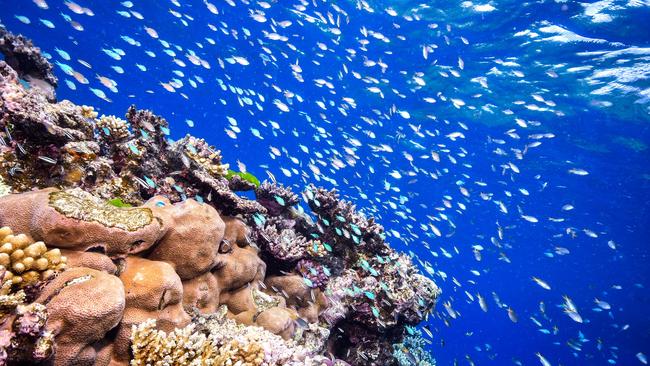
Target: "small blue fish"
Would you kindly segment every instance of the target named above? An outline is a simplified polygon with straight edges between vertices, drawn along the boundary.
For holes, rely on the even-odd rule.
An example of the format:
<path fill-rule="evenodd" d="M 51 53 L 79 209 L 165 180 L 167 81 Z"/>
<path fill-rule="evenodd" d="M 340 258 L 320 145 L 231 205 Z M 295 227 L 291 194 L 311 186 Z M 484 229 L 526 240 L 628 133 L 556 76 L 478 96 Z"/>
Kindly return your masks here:
<path fill-rule="evenodd" d="M 125 1 L 121 3 L 121 5 L 127 8 L 130 8 L 134 6 L 134 4 L 130 1 Z"/>
<path fill-rule="evenodd" d="M 55 27 L 55 25 L 50 21 L 46 19 L 39 18 L 39 20 L 42 24 L 51 29 L 54 29 Z"/>
<path fill-rule="evenodd" d="M 67 61 L 69 61 L 71 58 L 69 54 L 65 51 L 58 48 L 55 48 L 55 50 L 59 55 L 62 58 Z"/>
<path fill-rule="evenodd" d="M 60 62 L 56 60 L 55 64 L 60 67 L 65 74 L 72 76 L 74 73 L 74 71 L 71 66 L 68 65 Z"/>
<path fill-rule="evenodd" d="M 141 154 L 140 153 L 140 152 L 136 146 L 130 143 L 129 142 L 128 146 L 131 151 L 132 152 L 137 155 Z"/>
<path fill-rule="evenodd" d="M 102 47 L 102 51 L 110 57 L 116 60 L 121 60 L 121 56 L 117 53 L 115 51 L 103 48 Z"/>
<path fill-rule="evenodd" d="M 116 13 L 126 18 L 130 18 L 131 16 L 131 14 L 129 12 L 125 11 L 116 11 Z"/>
<path fill-rule="evenodd" d="M 324 266 L 321 268 L 323 269 L 323 273 L 327 276 L 331 276 L 331 272 L 328 267 Z"/>
<path fill-rule="evenodd" d="M 147 184 L 152 188 L 156 188 L 156 183 L 152 179 L 147 176 L 144 176 L 144 179 Z"/>
<path fill-rule="evenodd" d="M 379 318 L 380 314 L 378 309 L 374 306 L 370 309 L 372 309 L 372 312 L 375 317 Z"/>
<path fill-rule="evenodd" d="M 278 204 L 282 206 L 285 206 L 285 201 L 282 197 L 275 195 L 277 196 L 274 196 L 275 199 Z"/>
<path fill-rule="evenodd" d="M 31 23 L 30 19 L 25 16 L 17 15 L 15 15 L 15 18 L 19 20 L 21 22 L 25 24 L 29 24 Z"/>
<path fill-rule="evenodd" d="M 64 80 L 66 84 L 71 90 L 75 90 L 77 89 L 75 84 L 71 81 L 67 79 Z"/>
<path fill-rule="evenodd" d="M 126 42 L 130 44 L 131 45 L 136 46 L 140 46 L 140 42 L 139 42 L 132 38 L 128 36 L 122 35 L 121 38 L 122 39 Z"/>
<path fill-rule="evenodd" d="M 93 88 L 89 88 L 97 97 L 104 100 L 108 102 L 111 102 L 111 100 L 107 98 L 106 94 L 101 90 Z"/>
<path fill-rule="evenodd" d="M 125 72 L 123 68 L 119 66 L 111 66 L 112 69 L 119 74 L 123 74 Z"/>

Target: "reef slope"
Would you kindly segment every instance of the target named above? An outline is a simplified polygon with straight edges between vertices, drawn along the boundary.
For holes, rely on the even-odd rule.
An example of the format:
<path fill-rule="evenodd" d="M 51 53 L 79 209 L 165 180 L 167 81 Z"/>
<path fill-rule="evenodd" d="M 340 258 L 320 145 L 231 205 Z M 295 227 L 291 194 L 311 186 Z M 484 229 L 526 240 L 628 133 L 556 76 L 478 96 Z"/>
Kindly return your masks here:
<path fill-rule="evenodd" d="M 188 135 L 177 141 L 170 141 L 168 121 L 148 111 L 130 107 L 123 118 L 96 114 L 93 108 L 55 99 L 56 80 L 49 64 L 28 40 L 2 30 L 0 48 L 7 60 L 0 62 L 0 258 L 2 268 L 0 364 L 51 363 L 58 365 L 203 365 L 329 365 L 340 364 L 367 365 L 426 364 L 398 345 L 414 335 L 413 328 L 432 311 L 440 291 L 433 281 L 421 274 L 408 256 L 391 249 L 385 241 L 384 228 L 332 191 L 309 185 L 301 194 L 310 211 L 302 209 L 300 196 L 276 182 L 257 182 L 250 174 L 233 172 L 222 160 L 221 152 L 202 139 Z M 256 199 L 247 199 L 240 192 L 252 191 Z"/>

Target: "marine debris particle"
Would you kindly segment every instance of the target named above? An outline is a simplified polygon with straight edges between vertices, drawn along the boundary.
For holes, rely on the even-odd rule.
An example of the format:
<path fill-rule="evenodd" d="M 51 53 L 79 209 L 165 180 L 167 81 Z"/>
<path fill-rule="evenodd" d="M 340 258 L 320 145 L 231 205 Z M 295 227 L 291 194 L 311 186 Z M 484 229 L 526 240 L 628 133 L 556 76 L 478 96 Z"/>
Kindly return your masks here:
<path fill-rule="evenodd" d="M 147 208 L 134 208 L 118 207 L 111 205 L 100 199 L 90 194 L 79 189 L 71 189 L 73 190 L 51 192 L 49 195 L 49 205 L 67 217 L 82 221 L 95 222 L 107 227 L 113 227 L 128 231 L 136 231 L 150 224 L 153 220 L 153 216 L 151 210 Z"/>

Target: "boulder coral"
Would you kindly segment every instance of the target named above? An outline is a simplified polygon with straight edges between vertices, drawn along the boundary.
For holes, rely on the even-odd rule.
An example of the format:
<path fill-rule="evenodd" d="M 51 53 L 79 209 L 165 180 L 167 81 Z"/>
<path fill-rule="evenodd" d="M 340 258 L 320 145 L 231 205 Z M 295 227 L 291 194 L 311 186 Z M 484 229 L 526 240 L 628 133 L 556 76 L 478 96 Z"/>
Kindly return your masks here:
<path fill-rule="evenodd" d="M 188 135 L 176 141 L 169 140 L 169 125 L 164 118 L 132 106 L 123 117 L 99 115 L 90 107 L 57 100 L 43 88 L 26 88 L 20 80 L 57 86 L 51 75 L 51 66 L 28 41 L 3 30 L 0 34 L 0 51 L 9 57 L 0 63 L 0 186 L 0 276 L 4 281 L 0 295 L 0 363 L 51 362 L 55 365 L 166 365 L 170 364 L 249 365 L 397 365 L 402 354 L 393 351 L 392 344 L 400 344 L 411 329 L 432 312 L 440 291 L 432 280 L 422 275 L 409 256 L 396 252 L 385 242 L 384 228 L 349 202 L 339 198 L 338 192 L 309 185 L 300 195 L 274 181 L 259 182 L 248 172 L 233 172 L 219 150 L 203 139 Z"/>

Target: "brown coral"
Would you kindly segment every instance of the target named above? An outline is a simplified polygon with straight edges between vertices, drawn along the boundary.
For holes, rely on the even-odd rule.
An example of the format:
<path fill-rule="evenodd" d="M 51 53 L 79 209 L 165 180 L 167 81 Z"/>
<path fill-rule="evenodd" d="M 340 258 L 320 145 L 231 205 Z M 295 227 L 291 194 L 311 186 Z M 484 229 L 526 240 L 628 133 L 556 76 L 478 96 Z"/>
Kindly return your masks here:
<path fill-rule="evenodd" d="M 211 206 L 199 203 L 191 199 L 172 205 L 165 199 L 161 197 L 155 197 L 144 206 L 150 207 L 157 217 L 161 218 L 167 231 L 148 255 L 148 259 L 169 262 L 183 280 L 191 279 L 209 271 L 217 264 L 220 245 L 224 234 L 225 225 L 217 211 Z"/>
<path fill-rule="evenodd" d="M 67 269 L 46 285 L 36 302 L 43 304 L 47 307 L 49 317 L 46 327 L 55 337 L 57 348 L 54 359 L 56 365 L 66 365 L 70 364 L 87 365 L 94 364 L 97 357 L 97 346 L 108 332 L 120 322 L 125 306 L 124 287 L 118 278 L 107 273 L 87 268 L 80 267 Z"/>
<path fill-rule="evenodd" d="M 55 247 L 85 251 L 90 249 L 101 251 L 112 257 L 119 257 L 131 253 L 138 253 L 152 246 L 161 235 L 161 226 L 159 221 L 154 219 L 150 209 L 146 208 L 119 208 L 112 206 L 89 194 L 79 190 L 60 191 L 49 189 L 25 193 L 20 195 L 12 195 L 0 197 L 0 225 L 6 225 L 27 234 L 36 240 L 41 240 Z"/>
<path fill-rule="evenodd" d="M 171 265 L 164 262 L 150 260 L 129 255 L 126 260 L 123 271 L 119 277 L 124 286 L 126 303 L 123 317 L 118 328 L 113 352 L 116 362 L 127 362 L 129 358 L 129 341 L 132 326 L 143 322 L 150 318 L 157 319 L 158 326 L 165 331 L 170 331 L 178 327 L 183 327 L 189 323 L 190 319 L 189 315 L 184 311 L 182 303 L 183 289 L 181 280 Z"/>

